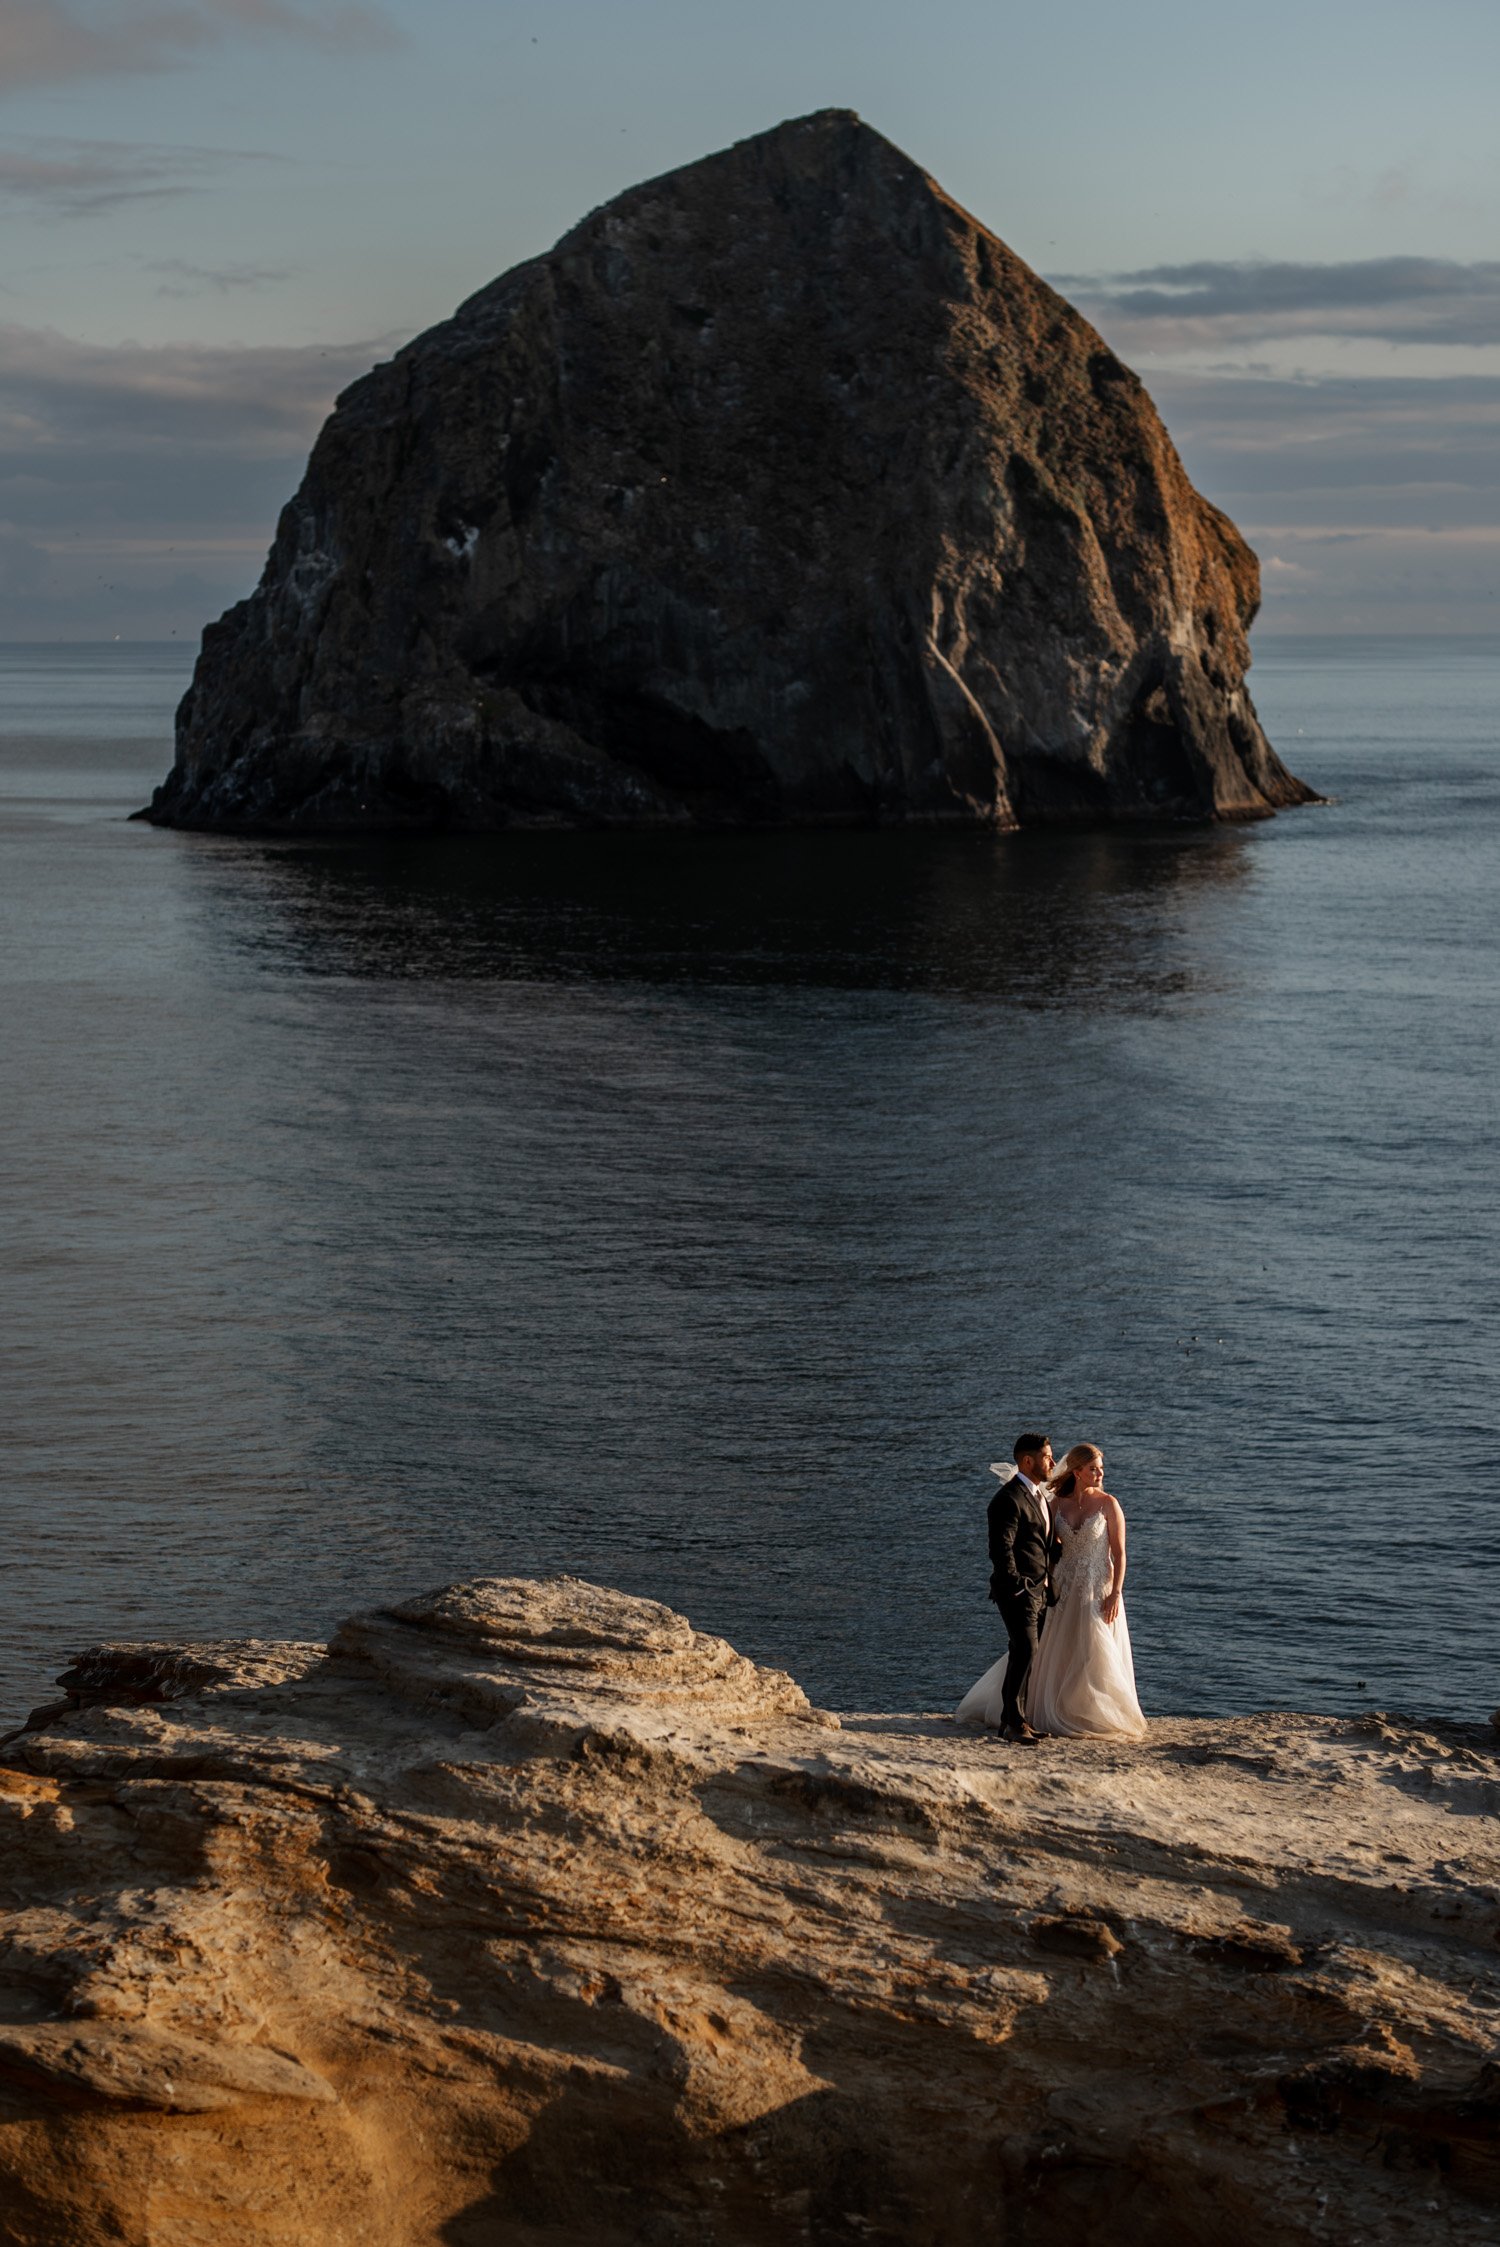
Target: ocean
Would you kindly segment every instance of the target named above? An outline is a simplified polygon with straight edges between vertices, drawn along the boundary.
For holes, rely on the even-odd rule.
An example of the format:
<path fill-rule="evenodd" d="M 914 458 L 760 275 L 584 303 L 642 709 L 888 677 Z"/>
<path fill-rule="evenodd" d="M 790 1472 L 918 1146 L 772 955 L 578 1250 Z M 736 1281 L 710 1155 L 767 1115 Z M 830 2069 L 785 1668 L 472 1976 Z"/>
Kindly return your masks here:
<path fill-rule="evenodd" d="M 837 1708 L 947 1709 L 1000 1649 L 983 1545 L 989 1471 L 1023 1424 L 1100 1444 L 1130 1527 L 1127 1607 L 1147 1714 L 1373 1707 L 1476 1717 L 1500 1700 L 1492 1614 L 1500 1555 L 1500 1198 L 1495 1147 L 1500 1006 L 1500 643 L 1410 639 L 1258 642 L 1252 688 L 1274 744 L 1332 802 L 1247 828 L 1077 834 L 596 835 L 298 843 L 168 834 L 126 821 L 170 764 L 170 717 L 192 657 L 182 645 L 0 647 L 0 1175 L 5 1181 L 0 1303 L 6 1389 L 0 1493 L 0 1717 L 43 1701 L 68 1654 L 97 1637 L 321 1636 L 345 1613 L 459 1576 L 567 1571 L 663 1599 Z"/>

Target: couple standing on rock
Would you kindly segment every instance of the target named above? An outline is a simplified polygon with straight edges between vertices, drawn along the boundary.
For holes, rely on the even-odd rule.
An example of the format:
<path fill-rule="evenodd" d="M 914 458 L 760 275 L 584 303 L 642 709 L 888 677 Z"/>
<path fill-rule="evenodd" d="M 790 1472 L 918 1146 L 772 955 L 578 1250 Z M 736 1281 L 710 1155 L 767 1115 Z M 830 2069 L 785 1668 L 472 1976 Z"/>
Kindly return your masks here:
<path fill-rule="evenodd" d="M 1146 1726 L 1135 1691 L 1132 1655 L 1122 1596 L 1126 1562 L 1124 1509 L 1103 1486 L 1103 1454 L 1094 1444 L 1076 1444 L 1056 1467 L 1049 1437 L 1028 1430 L 1013 1445 L 1014 1469 L 991 1467 L 1003 1483 L 988 1507 L 990 1594 L 1007 1629 L 1008 1651 L 970 1690 L 955 1712 L 960 1722 L 997 1726 L 1006 1739 L 1029 1745 L 1045 1734 L 1145 1738 Z"/>

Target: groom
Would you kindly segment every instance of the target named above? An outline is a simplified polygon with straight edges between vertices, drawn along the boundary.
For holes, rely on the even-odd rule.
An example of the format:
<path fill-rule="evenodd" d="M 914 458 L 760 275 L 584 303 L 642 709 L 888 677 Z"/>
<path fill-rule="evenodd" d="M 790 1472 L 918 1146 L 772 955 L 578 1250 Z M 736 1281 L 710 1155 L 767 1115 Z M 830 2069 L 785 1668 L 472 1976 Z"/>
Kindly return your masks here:
<path fill-rule="evenodd" d="M 1054 1538 L 1048 1495 L 1037 1487 L 1054 1468 L 1049 1437 L 1029 1430 L 1018 1437 L 1012 1450 L 1017 1469 L 992 1498 L 988 1510 L 988 1542 L 992 1569 L 989 1597 L 997 1606 L 1008 1635 L 1008 1659 L 1002 1699 L 1002 1737 L 1016 1742 L 1033 1745 L 1038 1737 L 1021 1713 L 1024 1694 L 1045 1615 Z"/>

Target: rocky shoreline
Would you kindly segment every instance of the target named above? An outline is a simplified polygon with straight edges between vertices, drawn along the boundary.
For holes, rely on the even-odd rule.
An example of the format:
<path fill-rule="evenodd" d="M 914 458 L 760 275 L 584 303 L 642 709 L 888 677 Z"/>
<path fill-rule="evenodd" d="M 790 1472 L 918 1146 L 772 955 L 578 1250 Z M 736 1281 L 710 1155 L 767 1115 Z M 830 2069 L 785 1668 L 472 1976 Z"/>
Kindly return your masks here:
<path fill-rule="evenodd" d="M 1154 1722 L 1144 1747 L 1061 1740 L 1022 1752 L 929 1715 L 831 1715 L 667 1608 L 567 1579 L 478 1581 L 350 1620 L 327 1645 L 100 1646 L 65 1673 L 66 1695 L 0 1752 L 0 2241 L 36 2246 L 484 2247 L 484 2243 L 886 2241 L 1054 2246 L 1484 2240 L 1500 2231 L 1500 1744 L 1491 1728 L 1293 1715 Z"/>

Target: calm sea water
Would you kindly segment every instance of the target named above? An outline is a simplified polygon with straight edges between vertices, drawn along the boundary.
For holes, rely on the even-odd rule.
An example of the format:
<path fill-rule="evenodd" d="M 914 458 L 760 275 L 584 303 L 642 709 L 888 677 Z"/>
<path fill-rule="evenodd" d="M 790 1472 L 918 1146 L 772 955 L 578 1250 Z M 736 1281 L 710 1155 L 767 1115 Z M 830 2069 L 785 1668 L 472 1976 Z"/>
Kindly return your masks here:
<path fill-rule="evenodd" d="M 1024 1422 L 1101 1443 L 1132 1529 L 1128 1604 L 1148 1711 L 1386 1706 L 1481 1714 L 1500 1698 L 1493 1623 L 1500 1541 L 1496 1024 L 1500 985 L 1500 646 L 1470 642 L 1301 643 L 1258 650 L 1258 704 L 1287 760 L 1338 801 L 1248 830 L 1078 836 L 566 837 L 298 845 L 163 834 L 124 821 L 168 765 L 170 717 L 190 656 L 178 647 L 0 649 L 5 1449 L 0 1504 L 0 1711 L 34 1703 L 68 1652 L 99 1635 L 317 1634 L 358 1605 L 465 1574 L 569 1570 L 665 1598 L 837 1706 L 948 1707 L 998 1647 L 983 1550 L 988 1466 Z"/>

